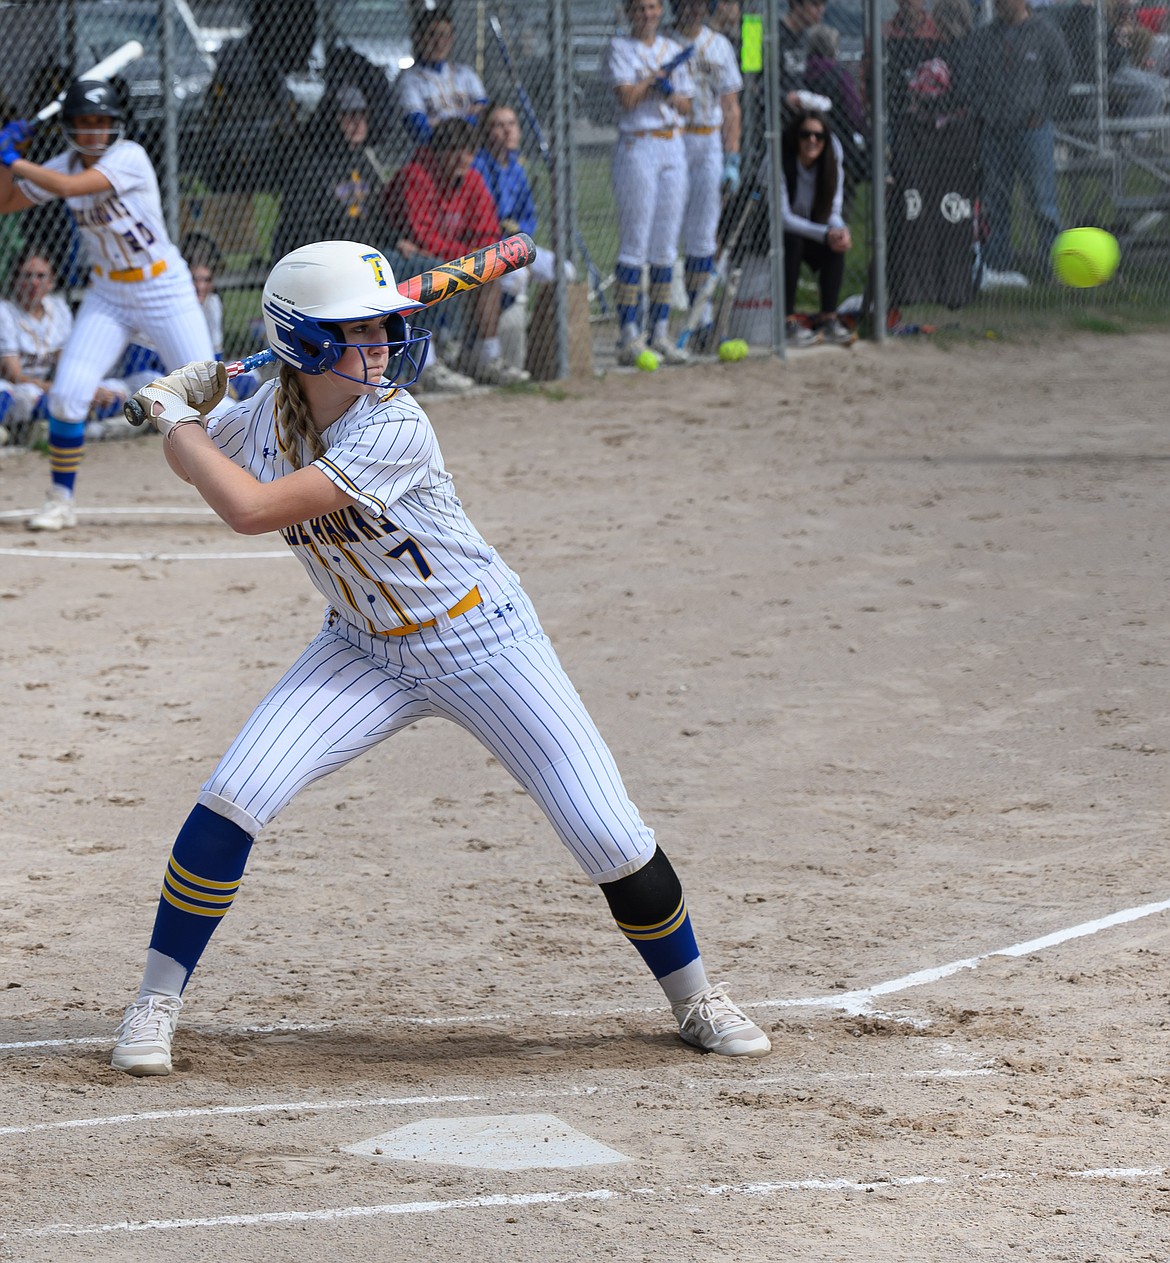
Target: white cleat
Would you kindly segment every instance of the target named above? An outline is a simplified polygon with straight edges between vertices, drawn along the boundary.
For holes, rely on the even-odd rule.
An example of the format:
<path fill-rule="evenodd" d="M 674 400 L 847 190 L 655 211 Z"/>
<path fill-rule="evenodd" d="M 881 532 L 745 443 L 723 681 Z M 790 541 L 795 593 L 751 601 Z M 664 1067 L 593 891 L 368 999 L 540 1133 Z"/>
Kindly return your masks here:
<path fill-rule="evenodd" d="M 450 368 L 438 357 L 429 355 L 425 366 L 414 388 L 421 393 L 438 393 L 461 394 L 472 390 L 476 384 L 473 379 Z"/>
<path fill-rule="evenodd" d="M 499 358 L 482 361 L 474 369 L 474 378 L 477 383 L 488 386 L 512 386 L 524 383 L 530 380 L 531 375 L 528 371 L 504 362 Z"/>
<path fill-rule="evenodd" d="M 681 365 L 690 363 L 692 357 L 686 349 L 679 347 L 668 338 L 651 340 L 650 348 L 659 358 L 662 363 L 670 365 Z"/>
<path fill-rule="evenodd" d="M 135 1076 L 168 1075 L 172 1072 L 171 1045 L 182 1001 L 179 997 L 149 995 L 140 997 L 127 1008 L 123 1020 L 116 1033 L 116 1043 L 111 1059 L 112 1067 Z"/>
<path fill-rule="evenodd" d="M 46 501 L 41 510 L 26 521 L 26 529 L 33 531 L 58 531 L 76 526 L 77 520 L 73 497 L 60 488 L 54 485 L 50 490 Z"/>
<path fill-rule="evenodd" d="M 711 986 L 706 990 L 672 1007 L 683 1041 L 705 1051 L 728 1056 L 763 1057 L 771 1052 L 771 1044 L 768 1036 L 731 1002 L 722 986 Z"/>

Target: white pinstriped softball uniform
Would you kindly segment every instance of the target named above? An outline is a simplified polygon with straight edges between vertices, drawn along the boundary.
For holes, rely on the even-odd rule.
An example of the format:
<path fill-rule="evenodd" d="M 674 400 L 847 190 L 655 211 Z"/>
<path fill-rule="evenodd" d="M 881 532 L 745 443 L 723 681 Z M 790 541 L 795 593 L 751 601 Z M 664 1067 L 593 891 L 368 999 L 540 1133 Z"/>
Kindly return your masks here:
<path fill-rule="evenodd" d="M 682 224 L 682 246 L 684 255 L 698 257 L 713 256 L 717 249 L 717 231 L 721 208 L 720 188 L 723 162 L 722 134 L 723 114 L 721 99 L 725 94 L 742 91 L 743 82 L 734 49 L 726 37 L 704 26 L 693 41 L 695 52 L 688 64 L 695 87 L 691 114 L 683 130 L 689 181 Z M 681 42 L 684 38 L 675 32 L 673 37 Z"/>
<path fill-rule="evenodd" d="M 636 267 L 648 262 L 662 267 L 674 264 L 687 190 L 686 158 L 680 134 L 684 119 L 660 94 L 654 93 L 631 110 L 618 112 L 618 142 L 614 150 L 612 173 L 619 232 L 618 262 Z M 632 85 L 663 68 L 683 47 L 661 34 L 649 45 L 628 36 L 615 36 L 606 57 L 606 76 L 612 85 Z M 687 62 L 670 72 L 671 83 L 678 94 L 689 98 L 695 93 Z"/>
<path fill-rule="evenodd" d="M 424 114 L 431 129 L 445 118 L 468 118 L 475 107 L 484 105 L 487 100 L 486 90 L 480 78 L 470 66 L 450 61 L 434 64 L 418 62 L 400 71 L 395 85 L 401 110 L 405 115 Z"/>
<path fill-rule="evenodd" d="M 65 199 L 81 234 L 93 274 L 57 369 L 49 402 L 52 415 L 63 421 L 84 421 L 97 385 L 108 373 L 130 340 L 140 334 L 157 348 L 168 371 L 190 362 L 214 358 L 210 339 L 187 265 L 167 235 L 156 176 L 145 150 L 135 142 L 120 139 L 94 165 L 111 182 L 109 190 Z M 55 156 L 43 165 L 58 172 L 80 171 L 78 156 L 70 151 Z M 53 200 L 54 196 L 27 180 L 17 179 L 19 190 L 35 204 Z"/>
<path fill-rule="evenodd" d="M 654 838 L 625 792 L 617 766 L 555 654 L 519 581 L 465 516 L 426 414 L 407 392 L 361 398 L 322 435 L 328 451 L 313 464 L 359 504 L 281 532 L 329 603 L 325 626 L 251 716 L 202 790 L 200 802 L 255 835 L 307 784 L 346 764 L 404 727 L 428 715 L 449 718 L 474 734 L 533 796 L 585 872 L 598 881 L 612 881 L 639 869 L 654 851 Z M 265 483 L 294 470 L 279 448 L 274 419 L 275 384 L 269 382 L 252 398 L 216 420 L 208 430 L 221 452 Z M 406 626 L 417 628 L 403 635 L 383 634 Z"/>

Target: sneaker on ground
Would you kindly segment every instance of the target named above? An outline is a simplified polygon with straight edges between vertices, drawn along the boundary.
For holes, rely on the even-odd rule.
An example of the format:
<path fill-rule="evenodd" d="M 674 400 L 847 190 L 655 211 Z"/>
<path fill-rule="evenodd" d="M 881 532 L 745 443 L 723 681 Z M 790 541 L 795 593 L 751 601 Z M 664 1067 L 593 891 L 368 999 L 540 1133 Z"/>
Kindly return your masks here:
<path fill-rule="evenodd" d="M 440 358 L 428 356 L 428 360 L 418 380 L 416 388 L 421 392 L 448 393 L 465 393 L 473 388 L 475 384 L 474 380 L 450 368 Z"/>
<path fill-rule="evenodd" d="M 77 521 L 73 498 L 56 485 L 50 489 L 47 500 L 40 510 L 26 521 L 26 528 L 33 531 L 57 531 L 75 526 Z"/>
<path fill-rule="evenodd" d="M 820 344 L 822 340 L 821 334 L 809 328 L 800 321 L 788 320 L 785 327 L 785 341 L 787 346 L 793 348 L 807 348 Z"/>
<path fill-rule="evenodd" d="M 1018 288 L 1023 289 L 1030 288 L 1030 282 L 1026 276 L 1018 271 L 1010 270 L 1000 271 L 985 266 L 980 285 L 980 290 L 998 288 Z"/>
<path fill-rule="evenodd" d="M 150 432 L 150 427 L 144 426 L 140 427 L 134 425 L 123 416 L 113 416 L 102 422 L 103 430 L 102 441 L 137 439 Z"/>
<path fill-rule="evenodd" d="M 820 332 L 824 342 L 828 344 L 846 347 L 851 346 L 857 339 L 857 334 L 837 318 L 831 318 L 820 327 Z"/>
<path fill-rule="evenodd" d="M 171 1045 L 182 1001 L 179 997 L 159 996 L 138 997 L 126 1010 L 123 1020 L 116 1033 L 116 1043 L 111 1059 L 112 1067 L 135 1076 L 170 1075 L 172 1068 Z"/>
<path fill-rule="evenodd" d="M 685 349 L 679 347 L 668 339 L 656 339 L 650 342 L 650 348 L 659 358 L 662 363 L 676 365 L 687 364 L 691 362 L 691 354 Z"/>
<path fill-rule="evenodd" d="M 764 1057 L 772 1050 L 768 1036 L 731 1002 L 722 986 L 711 986 L 705 991 L 673 1007 L 674 1014 L 679 1023 L 680 1037 L 687 1043 L 706 1051 L 729 1056 Z"/>
<path fill-rule="evenodd" d="M 529 381 L 531 376 L 528 371 L 506 363 L 501 358 L 478 362 L 474 372 L 474 380 L 482 385 L 495 386 L 511 386 Z"/>
<path fill-rule="evenodd" d="M 629 341 L 619 343 L 617 349 L 617 363 L 622 366 L 632 367 L 636 365 L 638 358 L 649 347 L 644 337 L 640 337 Z"/>

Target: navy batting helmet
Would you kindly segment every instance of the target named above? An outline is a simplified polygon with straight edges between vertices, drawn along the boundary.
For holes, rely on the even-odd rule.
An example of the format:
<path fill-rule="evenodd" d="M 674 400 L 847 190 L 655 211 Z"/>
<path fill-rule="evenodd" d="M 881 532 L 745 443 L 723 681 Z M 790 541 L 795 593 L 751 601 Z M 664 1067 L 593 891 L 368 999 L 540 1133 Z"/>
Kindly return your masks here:
<path fill-rule="evenodd" d="M 63 127 L 66 139 L 71 147 L 81 153 L 93 156 L 102 154 L 123 135 L 125 115 L 116 90 L 109 82 L 80 79 L 73 82 L 66 91 L 62 105 Z M 86 117 L 101 117 L 111 120 L 111 128 L 102 142 L 82 141 L 76 127 L 76 120 Z M 93 135 L 87 131 L 81 135 Z"/>

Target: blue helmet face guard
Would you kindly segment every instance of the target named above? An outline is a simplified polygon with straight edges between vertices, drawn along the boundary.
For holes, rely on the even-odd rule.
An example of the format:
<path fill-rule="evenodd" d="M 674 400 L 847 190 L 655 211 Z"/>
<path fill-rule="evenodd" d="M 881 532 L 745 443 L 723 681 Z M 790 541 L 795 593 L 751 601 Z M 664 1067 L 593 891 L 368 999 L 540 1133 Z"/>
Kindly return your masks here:
<path fill-rule="evenodd" d="M 344 340 L 339 322 L 315 320 L 273 303 L 265 303 L 265 309 L 276 325 L 280 344 L 278 351 L 280 357 L 301 371 L 311 375 L 320 375 L 328 372 L 361 386 L 379 384 L 368 380 L 369 372 L 364 351 L 376 347 L 389 348 L 389 360 L 381 375 L 382 380 L 397 388 L 408 388 L 416 382 L 425 365 L 432 331 L 422 329 L 412 330 L 400 313 L 392 312 L 382 317 L 386 333 L 385 342 L 351 343 Z M 363 378 L 336 371 L 336 364 L 349 349 L 358 349 L 363 366 Z"/>

